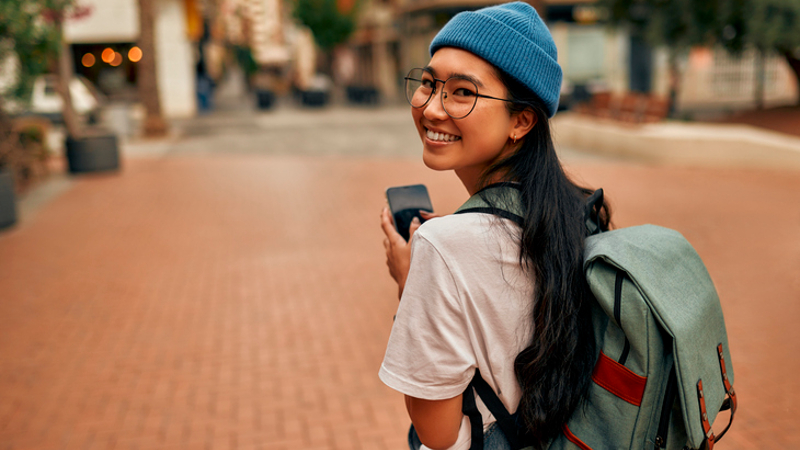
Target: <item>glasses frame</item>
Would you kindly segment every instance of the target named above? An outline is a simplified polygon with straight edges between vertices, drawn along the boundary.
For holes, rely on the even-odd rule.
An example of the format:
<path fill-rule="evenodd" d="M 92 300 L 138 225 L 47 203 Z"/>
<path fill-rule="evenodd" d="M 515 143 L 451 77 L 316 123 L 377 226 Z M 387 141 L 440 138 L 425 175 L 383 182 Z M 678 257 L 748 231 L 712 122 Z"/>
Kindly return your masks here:
<path fill-rule="evenodd" d="M 456 75 L 443 80 L 437 78 L 428 70 L 424 68 L 412 68 L 404 78 L 405 84 L 405 98 L 412 108 L 418 109 L 423 108 L 429 104 L 431 99 L 437 94 L 438 82 L 444 86 L 446 82 L 454 78 L 470 82 L 475 86 L 475 100 L 472 106 L 468 112 L 462 116 L 458 117 L 453 116 L 447 109 L 445 105 L 446 94 L 443 88 L 440 98 L 442 108 L 448 116 L 455 120 L 466 118 L 474 109 L 477 104 L 478 97 L 507 102 L 512 103 L 516 103 L 515 101 L 481 94 L 478 91 L 478 87 L 475 82 L 465 77 Z M 434 81 L 434 86 L 427 100 L 421 106 L 414 106 L 409 97 L 409 93 L 408 84 L 410 80 L 422 82 L 422 80 L 410 76 L 414 70 L 418 70 L 429 73 Z"/>

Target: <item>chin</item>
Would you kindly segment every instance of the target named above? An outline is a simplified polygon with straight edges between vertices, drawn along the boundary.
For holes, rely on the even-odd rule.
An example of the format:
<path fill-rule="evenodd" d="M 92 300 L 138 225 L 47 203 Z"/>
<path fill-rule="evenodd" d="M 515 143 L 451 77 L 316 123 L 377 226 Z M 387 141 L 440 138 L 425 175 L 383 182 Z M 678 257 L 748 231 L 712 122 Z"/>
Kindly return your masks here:
<path fill-rule="evenodd" d="M 433 170 L 440 171 L 444 171 L 454 169 L 448 163 L 441 158 L 436 156 L 432 154 L 427 150 L 423 148 L 423 163 L 429 168 Z"/>

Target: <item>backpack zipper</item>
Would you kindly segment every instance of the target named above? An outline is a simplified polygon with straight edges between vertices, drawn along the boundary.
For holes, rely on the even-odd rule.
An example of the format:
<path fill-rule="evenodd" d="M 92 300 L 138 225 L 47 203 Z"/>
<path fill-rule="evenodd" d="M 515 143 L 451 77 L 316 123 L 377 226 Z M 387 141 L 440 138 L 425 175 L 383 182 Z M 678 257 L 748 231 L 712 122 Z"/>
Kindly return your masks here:
<path fill-rule="evenodd" d="M 666 448 L 666 444 L 669 427 L 669 421 L 671 414 L 672 407 L 674 403 L 677 392 L 677 381 L 674 362 L 669 373 L 666 387 L 664 400 L 662 404 L 660 420 L 655 441 L 655 450 Z"/>

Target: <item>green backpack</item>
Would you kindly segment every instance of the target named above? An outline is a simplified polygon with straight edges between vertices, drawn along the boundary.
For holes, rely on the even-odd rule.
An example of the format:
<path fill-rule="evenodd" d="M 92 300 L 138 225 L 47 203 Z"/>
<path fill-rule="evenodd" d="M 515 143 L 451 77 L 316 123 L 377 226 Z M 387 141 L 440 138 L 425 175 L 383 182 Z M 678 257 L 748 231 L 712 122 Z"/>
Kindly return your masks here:
<path fill-rule="evenodd" d="M 601 188 L 587 201 L 586 222 L 591 234 L 586 241 L 584 265 L 587 280 L 596 300 L 592 314 L 596 346 L 599 352 L 587 400 L 578 407 L 549 448 L 554 450 L 567 449 L 711 449 L 729 428 L 737 405 L 733 384 L 733 374 L 724 319 L 718 296 L 707 271 L 698 254 L 679 232 L 657 226 L 646 225 L 601 232 L 593 219 L 601 206 L 603 193 Z M 473 450 L 483 449 L 482 420 L 474 405 L 473 388 L 497 419 L 513 450 L 527 448 L 525 433 L 516 416 L 508 413 L 478 371 L 464 396 L 464 411 L 472 423 Z M 489 213 L 521 223 L 519 192 L 512 184 L 503 183 L 487 188 L 470 198 L 456 213 Z M 730 420 L 722 432 L 715 434 L 711 427 L 719 411 L 731 410 Z"/>

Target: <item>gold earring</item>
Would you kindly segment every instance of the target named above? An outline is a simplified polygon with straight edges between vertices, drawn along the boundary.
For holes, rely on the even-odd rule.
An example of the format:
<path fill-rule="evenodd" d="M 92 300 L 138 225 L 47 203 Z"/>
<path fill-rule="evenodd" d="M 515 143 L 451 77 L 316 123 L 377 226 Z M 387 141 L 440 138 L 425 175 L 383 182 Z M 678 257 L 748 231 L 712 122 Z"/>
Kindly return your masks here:
<path fill-rule="evenodd" d="M 513 138 L 513 144 L 516 144 L 517 139 L 517 135 L 515 134 Z"/>

